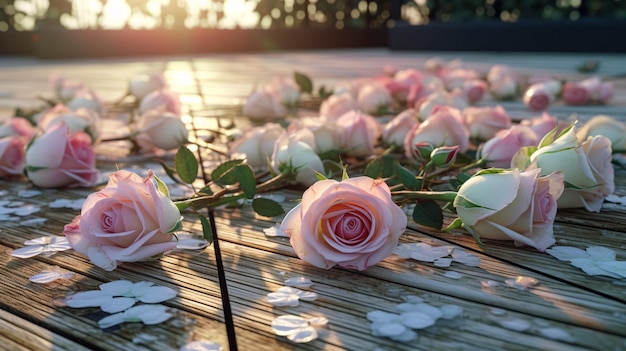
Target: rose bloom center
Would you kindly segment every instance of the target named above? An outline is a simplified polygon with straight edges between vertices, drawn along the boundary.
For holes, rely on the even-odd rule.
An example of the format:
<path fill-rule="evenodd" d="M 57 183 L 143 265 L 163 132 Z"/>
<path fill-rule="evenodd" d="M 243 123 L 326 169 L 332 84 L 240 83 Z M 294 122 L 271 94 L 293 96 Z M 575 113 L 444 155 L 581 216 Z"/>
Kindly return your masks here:
<path fill-rule="evenodd" d="M 368 238 L 372 227 L 372 222 L 371 213 L 366 209 L 356 204 L 339 204 L 331 207 L 322 218 L 321 228 L 323 235 L 331 237 L 335 241 L 348 245 L 352 245 L 360 243 Z"/>

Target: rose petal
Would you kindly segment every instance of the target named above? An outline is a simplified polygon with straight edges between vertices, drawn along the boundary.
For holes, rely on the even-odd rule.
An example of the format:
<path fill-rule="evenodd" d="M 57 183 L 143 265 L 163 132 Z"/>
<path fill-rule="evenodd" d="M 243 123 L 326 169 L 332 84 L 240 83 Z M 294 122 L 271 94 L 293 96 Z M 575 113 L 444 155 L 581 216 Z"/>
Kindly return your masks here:
<path fill-rule="evenodd" d="M 290 340 L 297 343 L 305 343 L 317 339 L 318 335 L 317 330 L 311 326 L 306 327 L 298 329 L 286 336 Z"/>
<path fill-rule="evenodd" d="M 308 321 L 301 317 L 293 315 L 283 315 L 274 319 L 271 324 L 273 332 L 277 335 L 282 336 L 286 336 L 293 333 L 299 329 L 304 328 L 308 326 Z"/>

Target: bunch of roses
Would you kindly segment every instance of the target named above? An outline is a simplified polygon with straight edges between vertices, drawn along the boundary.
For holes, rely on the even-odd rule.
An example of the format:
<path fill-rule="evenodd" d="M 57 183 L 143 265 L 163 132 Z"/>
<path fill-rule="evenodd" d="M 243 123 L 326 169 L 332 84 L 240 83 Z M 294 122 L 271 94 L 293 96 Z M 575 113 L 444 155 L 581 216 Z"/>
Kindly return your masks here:
<path fill-rule="evenodd" d="M 36 186 L 50 188 L 69 186 L 92 186 L 97 182 L 98 174 L 95 166 L 96 158 L 93 145 L 101 141 L 101 120 L 106 113 L 106 107 L 96 93 L 82 82 L 53 75 L 49 79 L 56 98 L 47 101 L 52 105 L 33 115 L 30 120 L 20 117 L 7 118 L 0 127 L 0 177 L 14 176 L 24 174 Z M 180 103 L 177 95 L 168 90 L 161 75 L 155 74 L 136 77 L 130 81 L 129 90 L 137 100 L 140 117 L 131 127 L 133 131 L 128 137 L 144 151 L 150 151 L 156 148 L 167 150 L 176 148 L 187 139 L 187 130 L 180 118 Z"/>
<path fill-rule="evenodd" d="M 563 84 L 559 81 L 549 78 L 541 79 L 535 83 L 529 86 L 524 95 L 523 101 L 529 109 L 533 111 L 545 111 L 560 96 L 565 104 L 570 105 L 605 104 L 609 102 L 613 94 L 613 83 L 604 81 L 598 77 L 591 77 L 578 81 L 568 81 Z"/>

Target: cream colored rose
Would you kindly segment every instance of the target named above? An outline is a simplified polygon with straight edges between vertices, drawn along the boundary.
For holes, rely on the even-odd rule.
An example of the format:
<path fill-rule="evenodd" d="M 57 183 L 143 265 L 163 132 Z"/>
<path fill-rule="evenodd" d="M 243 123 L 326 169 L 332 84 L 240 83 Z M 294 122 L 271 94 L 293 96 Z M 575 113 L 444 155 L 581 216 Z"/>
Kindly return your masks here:
<path fill-rule="evenodd" d="M 623 122 L 609 116 L 603 115 L 598 115 L 586 122 L 576 133 L 579 142 L 586 140 L 589 136 L 602 135 L 611 140 L 612 149 L 615 151 L 619 151 L 623 152 L 626 151 L 626 123 Z"/>
<path fill-rule="evenodd" d="M 498 170 L 490 169 L 476 174 L 463 184 L 459 190 L 453 204 L 465 228 L 484 239 L 507 240 L 513 240 L 517 246 L 527 245 L 543 251 L 555 243 L 553 232 L 553 224 L 557 209 L 556 203 L 563 190 L 563 175 L 559 173 L 552 173 L 546 176 L 539 176 L 539 170 L 521 172 L 517 169 L 509 170 Z"/>
<path fill-rule="evenodd" d="M 304 185 L 310 185 L 316 182 L 317 178 L 316 172 L 324 174 L 324 167 L 320 158 L 311 147 L 306 143 L 296 139 L 285 132 L 276 142 L 271 163 L 273 169 L 277 172 L 282 172 L 287 168 L 294 174 L 297 182 Z"/>
<path fill-rule="evenodd" d="M 273 152 L 276 141 L 285 131 L 283 127 L 276 123 L 266 123 L 266 124 L 248 129 L 238 138 L 229 145 L 229 155 L 234 158 L 244 155 L 249 165 L 255 168 L 259 168 L 267 166 Z"/>
<path fill-rule="evenodd" d="M 178 116 L 170 112 L 166 112 L 154 110 L 140 116 L 138 120 L 136 126 L 137 135 L 135 136 L 135 140 L 142 150 L 148 151 L 155 148 L 159 149 L 168 150 L 176 149 L 187 141 L 188 135 L 188 131 L 185 125 Z"/>
<path fill-rule="evenodd" d="M 570 208 L 583 207 L 590 211 L 599 212 L 604 198 L 613 192 L 615 187 L 614 180 L 614 170 L 611 162 L 612 156 L 610 140 L 603 136 L 591 136 L 581 143 L 577 139 L 574 126 L 551 143 L 540 148 L 530 155 L 528 169 L 541 168 L 541 175 L 557 171 L 563 173 L 566 186 L 564 193 L 558 204 L 560 208 Z M 545 139 L 540 144 L 544 144 Z"/>

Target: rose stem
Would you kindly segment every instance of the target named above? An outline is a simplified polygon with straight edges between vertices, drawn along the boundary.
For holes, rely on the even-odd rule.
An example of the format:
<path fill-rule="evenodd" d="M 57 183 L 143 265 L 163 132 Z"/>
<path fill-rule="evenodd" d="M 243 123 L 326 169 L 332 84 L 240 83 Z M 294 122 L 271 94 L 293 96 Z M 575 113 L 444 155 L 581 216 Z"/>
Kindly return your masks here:
<path fill-rule="evenodd" d="M 213 242 L 214 251 L 220 289 L 220 294 L 222 302 L 224 317 L 224 319 L 230 351 L 238 351 L 235 329 L 228 290 L 228 288 L 221 253 L 215 220 L 214 211 L 212 207 L 207 207 Z M 202 152 L 201 148 L 199 146 L 197 154 L 202 176 L 205 186 L 209 182 L 209 178 L 203 165 Z M 194 132 L 196 130 L 195 125 L 193 125 Z"/>

